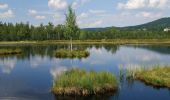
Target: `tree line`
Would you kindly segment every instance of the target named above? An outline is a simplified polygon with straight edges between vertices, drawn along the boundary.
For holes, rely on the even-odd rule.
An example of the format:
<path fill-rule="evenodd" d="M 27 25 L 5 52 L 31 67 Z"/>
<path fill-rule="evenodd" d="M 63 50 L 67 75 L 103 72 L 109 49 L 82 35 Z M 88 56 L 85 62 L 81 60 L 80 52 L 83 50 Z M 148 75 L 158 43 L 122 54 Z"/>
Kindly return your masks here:
<path fill-rule="evenodd" d="M 166 39 L 164 38 L 169 39 L 170 37 L 170 32 L 157 31 L 153 30 L 137 30 L 139 29 L 131 30 L 122 30 L 118 28 L 112 27 L 107 29 L 101 30 L 95 31 L 97 30 L 81 30 L 76 23 L 76 15 L 74 10 L 70 7 L 68 7 L 68 10 L 66 16 L 66 20 L 64 25 L 59 25 L 55 26 L 54 24 L 50 22 L 46 25 L 41 24 L 38 26 L 34 26 L 30 24 L 28 23 L 30 22 L 24 23 L 15 23 L 17 24 L 10 23 L 6 23 L 0 22 L 0 41 L 15 41 L 34 40 L 38 41 L 49 40 L 71 40 L 69 39 L 78 40 L 97 40 L 106 39 L 104 40 L 111 39 Z"/>
<path fill-rule="evenodd" d="M 49 22 L 48 25 L 45 25 L 41 24 L 38 26 L 37 27 L 29 24 L 28 22 L 26 23 L 15 23 L 17 24 L 9 23 L 4 23 L 0 22 L 0 41 L 14 41 L 31 40 L 60 40 L 79 39 L 80 31 L 80 30 L 76 22 L 76 16 L 75 11 L 71 8 L 73 7 L 69 6 L 68 9 L 66 16 L 66 20 L 64 25 L 59 25 L 55 26 L 53 23 Z"/>

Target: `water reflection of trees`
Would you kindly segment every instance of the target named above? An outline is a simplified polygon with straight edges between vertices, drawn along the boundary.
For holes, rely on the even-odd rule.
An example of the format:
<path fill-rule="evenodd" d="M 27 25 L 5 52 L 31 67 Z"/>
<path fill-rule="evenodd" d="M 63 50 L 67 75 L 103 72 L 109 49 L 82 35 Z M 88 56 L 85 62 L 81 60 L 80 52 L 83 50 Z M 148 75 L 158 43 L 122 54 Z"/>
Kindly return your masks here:
<path fill-rule="evenodd" d="M 128 47 L 140 48 L 152 51 L 157 53 L 164 54 L 170 54 L 170 46 L 164 45 L 138 45 L 134 46 L 130 46 Z"/>
<path fill-rule="evenodd" d="M 30 56 L 34 56 L 37 55 L 42 57 L 49 56 L 47 57 L 52 58 L 54 55 L 54 51 L 58 49 L 69 49 L 69 45 L 65 45 L 67 44 L 63 45 L 32 45 L 16 46 L 1 46 L 0 49 L 2 48 L 9 49 L 19 48 L 21 49 L 23 53 L 19 55 L 11 55 L 6 57 L 14 57 L 14 56 L 18 58 L 19 59 L 30 59 Z M 103 48 L 107 51 L 112 53 L 116 53 L 117 49 L 118 51 L 119 46 L 113 45 L 73 45 L 73 49 L 78 49 L 82 50 L 94 48 L 97 49 Z M 7 56 L 0 56 L 0 58 L 4 58 Z"/>
<path fill-rule="evenodd" d="M 7 49 L 13 49 L 20 48 L 23 52 L 22 54 L 18 55 L 13 55 L 7 56 L 8 57 L 17 57 L 19 59 L 30 59 L 30 56 L 34 56 L 37 55 L 42 57 L 47 56 L 50 58 L 52 58 L 54 55 L 54 51 L 58 49 L 69 49 L 70 47 L 70 46 L 66 44 L 64 45 L 59 44 L 61 45 L 25 45 L 15 46 L 17 45 L 9 46 L 0 46 L 0 49 L 4 48 Z M 107 52 L 109 52 L 113 54 L 117 52 L 115 51 L 118 51 L 120 46 L 118 45 L 105 44 L 101 45 L 102 44 L 98 45 L 94 45 L 88 44 L 90 45 L 84 45 L 80 44 L 78 45 L 73 45 L 73 49 L 78 49 L 82 50 L 89 49 L 93 48 L 98 49 L 104 48 Z M 141 45 L 139 46 L 129 46 L 127 47 L 141 48 L 153 51 L 158 53 L 165 54 L 170 54 L 170 46 L 157 46 L 159 45 L 155 46 L 156 45 L 152 46 Z M 0 56 L 0 58 L 6 58 L 7 57 L 6 56 Z"/>

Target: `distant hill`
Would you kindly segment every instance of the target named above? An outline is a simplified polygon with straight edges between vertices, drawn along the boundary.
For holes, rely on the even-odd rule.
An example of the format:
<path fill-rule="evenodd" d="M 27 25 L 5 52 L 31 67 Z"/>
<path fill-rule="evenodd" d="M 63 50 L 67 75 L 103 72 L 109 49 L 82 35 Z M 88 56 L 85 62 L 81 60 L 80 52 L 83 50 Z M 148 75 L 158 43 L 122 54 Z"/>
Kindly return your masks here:
<path fill-rule="evenodd" d="M 103 31 L 107 30 L 111 28 L 114 28 L 112 27 L 107 27 L 103 28 L 85 28 L 81 30 L 93 31 Z"/>
<path fill-rule="evenodd" d="M 120 30 L 143 30 L 158 31 L 163 31 L 165 27 L 166 28 L 170 28 L 170 17 L 165 17 L 167 18 L 162 18 L 154 21 L 139 25 L 134 26 L 120 27 L 113 27 L 99 28 L 86 28 L 82 30 L 97 31 L 104 31 L 108 29 L 115 28 L 119 29 Z"/>
<path fill-rule="evenodd" d="M 159 30 L 160 31 L 164 29 L 165 28 L 170 27 L 170 17 L 166 17 L 168 18 L 162 18 L 154 21 L 139 25 L 134 26 L 130 26 L 121 28 L 122 29 L 133 30 L 140 29 L 144 30 L 142 29 L 146 30 L 144 29 L 149 30 Z"/>

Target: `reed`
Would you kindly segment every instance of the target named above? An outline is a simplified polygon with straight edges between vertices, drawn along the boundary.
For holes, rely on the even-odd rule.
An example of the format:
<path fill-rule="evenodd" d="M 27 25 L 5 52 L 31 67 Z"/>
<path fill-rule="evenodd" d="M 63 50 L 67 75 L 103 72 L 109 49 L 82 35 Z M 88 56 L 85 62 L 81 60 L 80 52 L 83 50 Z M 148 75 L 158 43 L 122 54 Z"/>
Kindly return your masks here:
<path fill-rule="evenodd" d="M 85 96 L 101 94 L 109 93 L 113 93 L 117 90 L 118 86 L 118 83 L 115 76 L 108 72 L 100 72 L 90 71 L 88 72 L 84 70 L 77 69 L 74 69 L 67 71 L 60 76 L 60 77 L 55 80 L 54 81 L 53 85 L 52 92 L 57 95 L 72 95 Z"/>
<path fill-rule="evenodd" d="M 7 55 L 20 54 L 22 53 L 22 50 L 20 49 L 0 49 L 0 55 Z"/>
<path fill-rule="evenodd" d="M 91 54 L 87 51 L 83 50 L 71 50 L 73 51 L 69 50 L 61 49 L 60 50 L 56 50 L 55 52 L 55 56 L 58 58 L 86 58 Z"/>
<path fill-rule="evenodd" d="M 168 66 L 162 66 L 156 65 L 147 69 L 143 67 L 141 67 L 137 69 L 127 69 L 127 77 L 130 78 L 137 80 L 139 80 L 143 82 L 148 85 L 151 85 L 155 87 L 165 87 L 170 88 L 170 67 Z"/>

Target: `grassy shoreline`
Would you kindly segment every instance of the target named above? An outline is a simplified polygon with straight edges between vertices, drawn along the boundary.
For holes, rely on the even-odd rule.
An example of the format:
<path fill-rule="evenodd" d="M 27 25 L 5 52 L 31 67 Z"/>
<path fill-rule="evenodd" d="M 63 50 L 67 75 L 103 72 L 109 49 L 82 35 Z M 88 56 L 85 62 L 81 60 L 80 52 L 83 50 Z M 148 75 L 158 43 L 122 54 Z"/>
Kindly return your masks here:
<path fill-rule="evenodd" d="M 98 72 L 92 71 L 88 72 L 84 70 L 77 69 L 73 69 L 68 71 L 67 71 L 62 74 L 56 79 L 54 80 L 53 84 L 52 91 L 55 95 L 74 96 L 86 96 L 102 94 L 113 93 L 113 94 L 117 91 L 118 87 L 118 85 L 115 75 L 114 77 L 111 73 L 105 72 Z"/>
<path fill-rule="evenodd" d="M 21 54 L 22 52 L 22 50 L 20 49 L 0 49 L 0 56 L 9 55 Z"/>
<path fill-rule="evenodd" d="M 148 69 L 143 68 L 132 70 L 134 69 L 128 70 L 126 71 L 128 71 L 127 73 L 127 75 L 128 73 L 127 78 L 135 79 L 133 80 L 138 80 L 145 83 L 146 85 L 150 85 L 154 87 L 160 87 L 169 88 L 170 90 L 170 67 L 168 66 L 153 66 L 152 68 Z"/>
<path fill-rule="evenodd" d="M 69 51 L 71 50 L 59 49 L 61 50 L 56 50 L 55 53 L 55 57 L 58 58 L 87 58 L 90 54 L 88 51 L 84 50 L 75 50 Z"/>
<path fill-rule="evenodd" d="M 73 44 L 148 44 L 146 45 L 153 44 L 170 44 L 170 39 L 115 39 L 111 40 L 73 40 Z M 21 44 L 19 45 L 26 44 L 70 44 L 70 41 L 68 40 L 47 40 L 45 41 L 2 41 L 1 40 L 0 45 L 12 45 L 19 44 L 17 45 Z"/>

